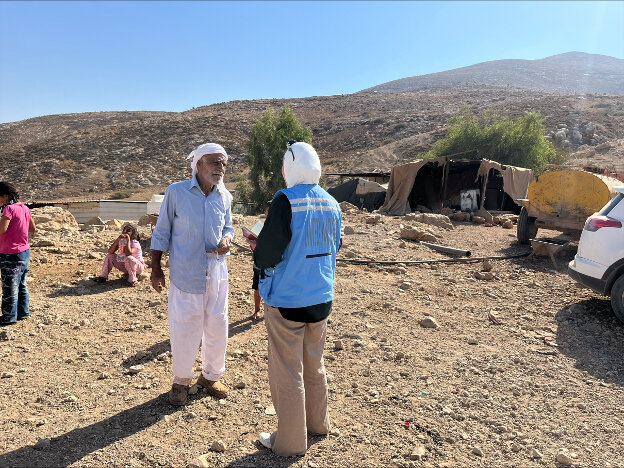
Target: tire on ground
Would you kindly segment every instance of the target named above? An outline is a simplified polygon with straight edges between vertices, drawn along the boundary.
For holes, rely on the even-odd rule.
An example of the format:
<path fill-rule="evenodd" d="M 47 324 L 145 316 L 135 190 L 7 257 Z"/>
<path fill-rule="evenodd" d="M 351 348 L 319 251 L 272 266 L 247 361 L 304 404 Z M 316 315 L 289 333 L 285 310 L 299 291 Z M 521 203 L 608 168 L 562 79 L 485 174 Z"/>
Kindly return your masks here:
<path fill-rule="evenodd" d="M 519 244 L 530 244 L 529 240 L 536 237 L 538 229 L 536 223 L 536 218 L 530 217 L 528 216 L 528 212 L 526 208 L 522 207 L 517 223 L 517 237 Z"/>
<path fill-rule="evenodd" d="M 624 323 L 624 275 L 621 275 L 615 282 L 611 290 L 611 305 L 614 312 L 617 317 L 620 321 Z"/>

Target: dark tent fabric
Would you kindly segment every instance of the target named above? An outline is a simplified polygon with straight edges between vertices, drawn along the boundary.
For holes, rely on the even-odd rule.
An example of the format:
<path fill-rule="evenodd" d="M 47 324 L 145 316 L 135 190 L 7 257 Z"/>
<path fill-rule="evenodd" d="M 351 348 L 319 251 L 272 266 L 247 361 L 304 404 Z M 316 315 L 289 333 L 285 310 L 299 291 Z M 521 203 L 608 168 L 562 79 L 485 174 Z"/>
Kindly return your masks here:
<path fill-rule="evenodd" d="M 377 209 L 382 206 L 385 200 L 385 191 L 373 191 L 366 193 L 358 193 L 358 185 L 363 185 L 374 184 L 374 183 L 360 179 L 353 179 L 336 187 L 328 189 L 328 193 L 334 197 L 339 203 L 345 201 L 350 203 L 361 209 L 365 209 L 370 212 Z"/>
<path fill-rule="evenodd" d="M 461 193 L 470 190 L 477 190 L 479 211 L 489 209 L 519 211 L 521 206 L 515 201 L 526 197 L 528 186 L 533 178 L 533 170 L 504 165 L 487 159 L 475 160 L 453 160 L 445 157 L 426 160 L 418 160 L 392 168 L 385 201 L 379 212 L 390 215 L 404 215 L 423 206 L 436 212 L 444 206 L 458 208 L 461 202 Z"/>

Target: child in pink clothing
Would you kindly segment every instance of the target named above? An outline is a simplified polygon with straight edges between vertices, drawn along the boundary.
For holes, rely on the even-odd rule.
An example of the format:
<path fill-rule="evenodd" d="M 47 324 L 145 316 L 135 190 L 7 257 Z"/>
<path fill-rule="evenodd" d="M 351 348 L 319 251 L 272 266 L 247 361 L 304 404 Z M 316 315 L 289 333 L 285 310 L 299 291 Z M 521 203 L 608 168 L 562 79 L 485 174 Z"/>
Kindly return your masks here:
<path fill-rule="evenodd" d="M 14 185 L 6 181 L 0 181 L 0 270 L 2 294 L 0 321 L 0 326 L 12 325 L 29 317 L 29 297 L 26 279 L 29 270 L 30 248 L 28 241 L 28 232 L 35 232 L 35 225 L 28 207 L 18 202 L 19 194 Z"/>
<path fill-rule="evenodd" d="M 100 276 L 93 279 L 94 281 L 104 283 L 107 279 L 109 274 L 113 267 L 118 269 L 123 272 L 128 274 L 128 281 L 131 286 L 135 286 L 137 282 L 137 276 L 141 274 L 145 267 L 144 261 L 142 255 L 142 250 L 139 242 L 140 237 L 136 227 L 130 224 L 126 224 L 123 228 L 121 233 L 108 249 L 108 254 L 105 259 Z"/>

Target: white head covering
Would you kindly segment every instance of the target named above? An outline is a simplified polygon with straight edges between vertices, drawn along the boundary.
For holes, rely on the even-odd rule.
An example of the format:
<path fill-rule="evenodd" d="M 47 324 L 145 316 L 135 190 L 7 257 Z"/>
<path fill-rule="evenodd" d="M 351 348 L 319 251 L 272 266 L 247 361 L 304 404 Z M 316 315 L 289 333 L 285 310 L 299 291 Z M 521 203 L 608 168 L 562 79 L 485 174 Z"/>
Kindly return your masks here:
<path fill-rule="evenodd" d="M 212 154 L 219 153 L 224 155 L 227 162 L 228 156 L 225 150 L 221 145 L 214 143 L 207 143 L 199 146 L 193 151 L 189 155 L 186 159 L 192 159 L 190 166 L 192 170 L 192 174 L 194 177 L 197 172 L 196 166 L 198 161 L 206 154 Z"/>
<path fill-rule="evenodd" d="M 289 147 L 284 156 L 283 167 L 285 180 L 288 188 L 296 185 L 305 184 L 318 184 L 321 174 L 321 165 L 318 155 L 315 150 L 310 144 L 303 142 L 296 142 Z"/>
<path fill-rule="evenodd" d="M 205 155 L 219 153 L 225 156 L 227 162 L 228 156 L 225 150 L 221 145 L 214 143 L 207 143 L 201 145 L 189 154 L 187 159 L 192 159 L 191 164 L 192 174 L 193 178 L 197 173 L 197 162 Z M 222 180 L 217 186 L 217 188 L 222 197 L 223 203 L 226 209 L 230 208 L 233 198 L 230 192 L 226 188 Z"/>

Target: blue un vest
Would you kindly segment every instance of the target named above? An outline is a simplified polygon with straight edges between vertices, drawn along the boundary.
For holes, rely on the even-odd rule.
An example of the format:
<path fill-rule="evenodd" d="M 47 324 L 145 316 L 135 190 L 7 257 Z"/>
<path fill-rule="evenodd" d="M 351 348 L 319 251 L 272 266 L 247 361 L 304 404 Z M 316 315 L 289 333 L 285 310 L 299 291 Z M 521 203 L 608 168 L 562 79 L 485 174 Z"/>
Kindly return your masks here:
<path fill-rule="evenodd" d="M 315 305 L 332 301 L 336 256 L 340 243 L 342 217 L 339 205 L 333 197 L 316 184 L 302 184 L 277 192 L 274 198 L 283 193 L 289 200 L 292 212 L 291 228 L 292 238 L 284 252 L 281 260 L 274 268 L 264 269 L 265 277 L 259 280 L 259 292 L 264 301 L 270 306 L 291 308 Z"/>

